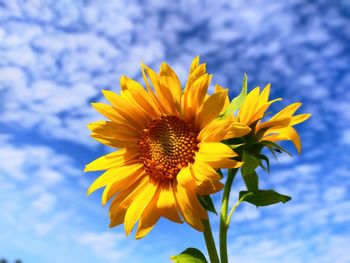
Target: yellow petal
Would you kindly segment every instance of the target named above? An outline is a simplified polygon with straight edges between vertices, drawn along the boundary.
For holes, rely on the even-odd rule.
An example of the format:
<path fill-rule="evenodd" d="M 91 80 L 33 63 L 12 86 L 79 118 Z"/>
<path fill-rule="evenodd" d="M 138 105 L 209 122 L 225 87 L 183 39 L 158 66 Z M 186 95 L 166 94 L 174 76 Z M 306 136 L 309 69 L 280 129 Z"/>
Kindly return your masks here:
<path fill-rule="evenodd" d="M 159 100 L 156 96 L 152 89 L 151 88 L 150 83 L 149 85 L 148 79 L 146 73 L 148 74 L 149 72 L 147 70 L 148 67 L 142 63 L 141 66 L 141 70 L 144 81 L 146 85 L 147 90 L 154 103 L 157 107 L 159 111 L 163 113 L 164 111 L 164 109 L 161 104 Z"/>
<path fill-rule="evenodd" d="M 294 128 L 290 127 L 287 128 L 282 130 L 280 133 L 281 136 L 286 136 L 284 137 L 289 139 L 287 140 L 291 140 L 295 146 L 299 154 L 301 151 L 301 145 L 300 138 L 298 134 Z"/>
<path fill-rule="evenodd" d="M 136 105 L 129 100 L 128 99 L 127 100 L 125 94 L 123 97 L 123 92 L 121 92 L 122 96 L 118 95 L 111 91 L 107 90 L 102 90 L 103 93 L 107 100 L 114 106 L 115 110 L 129 122 L 132 123 L 132 127 L 137 127 L 138 129 L 142 129 L 146 127 L 151 119 L 148 115 L 147 115 Z"/>
<path fill-rule="evenodd" d="M 185 108 L 185 110 L 184 115 L 189 119 L 194 119 L 191 117 L 194 117 L 197 113 L 205 98 L 210 82 L 212 76 L 208 74 L 204 74 L 193 83 L 190 90 L 189 91 L 187 97 L 187 108 Z"/>
<path fill-rule="evenodd" d="M 216 83 L 214 92 L 217 93 L 222 92 L 226 92 L 227 94 L 223 108 L 221 112 L 221 113 L 225 111 L 226 109 L 230 104 L 229 98 L 228 95 L 228 89 L 226 88 L 221 87 L 221 86 L 217 84 Z M 233 117 L 233 114 L 232 115 Z"/>
<path fill-rule="evenodd" d="M 282 129 L 278 130 L 278 133 L 274 134 L 264 137 L 264 140 L 267 140 L 275 142 L 283 140 L 291 140 L 299 153 L 301 152 L 301 145 L 300 138 L 298 134 L 295 129 L 291 127 L 289 127 Z"/>
<path fill-rule="evenodd" d="M 186 188 L 193 189 L 196 187 L 196 183 L 195 180 L 192 175 L 191 170 L 191 164 L 188 165 L 188 166 L 181 169 L 176 178 L 177 178 L 178 183 L 182 185 L 182 186 Z"/>
<path fill-rule="evenodd" d="M 204 162 L 197 161 L 193 164 L 192 168 L 192 172 L 197 181 L 202 182 L 209 182 L 216 181 L 221 179 L 220 175 L 216 172 L 214 168 L 211 167 L 211 166 Z"/>
<path fill-rule="evenodd" d="M 270 132 L 275 131 L 273 130 L 284 128 L 289 126 L 291 118 L 289 117 L 285 117 L 287 118 L 271 119 L 268 121 L 258 125 L 256 130 L 258 131 L 264 129 L 270 129 L 265 133 L 267 134 Z"/>
<path fill-rule="evenodd" d="M 196 56 L 193 60 L 190 67 L 190 74 L 194 72 L 197 67 L 198 67 L 200 58 L 199 56 Z"/>
<path fill-rule="evenodd" d="M 183 223 L 183 222 L 179 216 L 176 205 L 175 197 L 173 191 L 172 187 L 172 183 L 165 183 L 163 184 L 162 184 L 159 190 L 159 194 L 158 198 L 157 203 L 158 214 L 168 219 L 177 223 Z"/>
<path fill-rule="evenodd" d="M 207 213 L 201 205 L 198 200 L 194 192 L 188 191 L 179 184 L 173 184 L 173 190 L 175 194 L 176 202 L 178 208 L 182 216 L 186 222 L 194 228 L 199 231 L 203 231 L 202 219 L 207 219 Z"/>
<path fill-rule="evenodd" d="M 204 103 L 200 109 L 195 121 L 195 126 L 201 129 L 216 118 L 217 118 L 221 111 L 225 102 L 225 100 L 227 95 L 224 91 L 219 93 L 215 93 L 208 98 Z"/>
<path fill-rule="evenodd" d="M 159 194 L 158 195 L 156 194 L 150 202 L 142 214 L 139 221 L 138 227 L 136 233 L 136 239 L 139 239 L 143 237 L 149 233 L 155 225 L 159 219 L 160 217 L 157 210 L 156 205 Z"/>
<path fill-rule="evenodd" d="M 123 138 L 119 139 L 107 137 L 100 134 L 94 134 L 94 133 L 90 136 L 99 142 L 105 145 L 116 148 L 132 148 L 137 146 L 136 141 L 134 140 L 128 140 L 130 141 L 125 140 L 128 138 Z"/>
<path fill-rule="evenodd" d="M 203 142 L 198 145 L 199 149 L 198 153 L 202 153 L 200 154 L 211 156 L 207 158 L 217 159 L 226 158 L 231 158 L 237 156 L 237 154 L 228 146 L 222 143 L 218 142 Z"/>
<path fill-rule="evenodd" d="M 229 130 L 226 134 L 224 138 L 221 139 L 223 140 L 232 138 L 236 138 L 244 136 L 250 132 L 251 130 L 247 125 L 236 122 L 232 122 Z"/>
<path fill-rule="evenodd" d="M 120 115 L 114 108 L 106 104 L 102 103 L 91 103 L 91 105 L 94 109 L 107 118 L 117 123 L 124 124 L 125 122 L 125 126 L 128 122 L 125 119 L 125 118 Z M 130 126 L 132 127 L 131 124 Z"/>
<path fill-rule="evenodd" d="M 125 76 L 122 76 L 120 82 L 121 82 L 122 90 L 127 93 L 125 94 L 130 94 L 134 100 L 136 104 L 138 104 L 140 108 L 141 108 L 151 116 L 154 118 L 159 118 L 161 114 L 158 107 L 153 99 L 149 93 L 144 89 L 142 85 L 135 81 Z"/>
<path fill-rule="evenodd" d="M 142 178 L 137 186 L 132 185 L 117 195 L 113 200 L 110 207 L 109 211 L 110 223 L 109 227 L 113 227 L 118 225 L 124 222 L 124 220 L 127 208 L 129 207 L 131 203 L 139 193 L 149 181 L 149 177 L 144 177 Z"/>
<path fill-rule="evenodd" d="M 126 215 L 125 213 L 124 226 L 125 232 L 127 236 L 129 235 L 136 222 L 138 221 L 141 215 L 150 202 L 154 196 L 159 186 L 151 182 L 150 182 L 144 186 L 132 202 L 127 210 Z"/>
<path fill-rule="evenodd" d="M 234 160 L 229 159 L 238 155 L 228 146 L 222 143 L 218 143 L 210 142 L 211 143 L 204 142 L 206 143 L 202 143 L 198 144 L 199 150 L 196 154 L 195 159 L 195 161 L 199 161 L 204 162 L 208 164 L 214 168 L 235 168 L 239 167 L 243 164 Z"/>
<path fill-rule="evenodd" d="M 271 106 L 270 105 L 274 103 L 275 102 L 283 100 L 281 98 L 277 98 L 277 99 L 267 102 L 269 103 L 262 104 L 256 108 L 255 112 L 251 117 L 250 121 L 248 122 L 252 123 L 255 122 L 255 121 L 263 118 L 267 109 Z"/>
<path fill-rule="evenodd" d="M 171 102 L 175 106 L 176 110 L 176 114 L 181 112 L 181 99 L 182 91 L 181 84 L 178 78 L 178 77 L 171 67 L 169 66 L 165 63 L 163 63 L 161 68 L 160 75 L 160 80 L 161 86 L 165 87 L 169 90 L 171 97 L 172 97 Z"/>
<path fill-rule="evenodd" d="M 174 103 L 171 92 L 169 91 L 169 87 L 163 86 L 160 85 L 160 77 L 151 69 L 147 67 L 145 67 L 145 71 L 150 79 L 155 91 L 159 99 L 157 100 L 159 105 L 162 110 L 162 112 L 166 113 L 168 115 L 173 115 L 177 113 L 175 112 L 174 111 Z"/>
<path fill-rule="evenodd" d="M 311 117 L 311 114 L 302 114 L 294 116 L 291 118 L 291 122 L 290 125 L 293 126 L 300 123 L 305 121 Z"/>
<path fill-rule="evenodd" d="M 222 190 L 224 186 L 221 182 L 217 181 L 212 181 L 214 182 L 205 182 L 199 186 L 197 187 L 196 192 L 197 194 L 202 195 L 208 195 L 216 193 Z"/>
<path fill-rule="evenodd" d="M 112 183 L 121 183 L 119 184 L 132 182 L 137 179 L 139 175 L 143 172 L 144 168 L 142 163 L 138 163 L 130 165 L 117 167 L 116 168 L 112 168 L 108 170 L 96 179 L 90 186 L 87 192 L 87 195 L 89 195 L 94 191 L 95 191 L 100 188 Z"/>
<path fill-rule="evenodd" d="M 302 104 L 300 103 L 295 103 L 291 104 L 286 107 L 272 117 L 271 120 L 279 119 L 282 118 L 291 117 Z"/>
<path fill-rule="evenodd" d="M 206 65 L 204 64 L 202 64 L 198 66 L 190 73 L 185 87 L 183 96 L 181 102 L 182 112 L 184 112 L 188 107 L 188 94 L 191 88 L 192 88 L 192 84 L 199 78 L 206 73 Z"/>
<path fill-rule="evenodd" d="M 99 158 L 93 161 L 85 166 L 84 172 L 103 170 L 106 170 L 111 168 L 114 167 L 122 166 L 128 163 L 133 160 L 138 161 L 137 157 L 139 153 L 137 148 L 125 148 L 114 152 L 110 153 Z"/>
<path fill-rule="evenodd" d="M 135 90 L 139 92 L 141 92 L 141 90 L 144 90 L 143 86 L 138 82 L 124 75 L 120 77 L 120 84 L 121 88 L 123 91 L 130 90 Z"/>
<path fill-rule="evenodd" d="M 126 125 L 117 124 L 113 122 L 107 121 L 99 121 L 88 124 L 87 128 L 96 134 L 100 134 L 104 136 L 113 138 L 115 137 L 119 139 L 130 141 L 134 141 L 136 142 L 139 136 L 140 132 L 133 129 Z"/>
<path fill-rule="evenodd" d="M 126 178 L 122 180 L 108 184 L 105 188 L 102 195 L 102 204 L 104 207 L 106 203 L 115 195 L 129 188 L 135 189 L 140 183 L 147 175 L 144 171 L 140 173 L 134 174 L 131 180 L 128 178 Z"/>
<path fill-rule="evenodd" d="M 270 88 L 271 84 L 269 84 L 271 83 L 267 84 L 261 93 L 259 99 L 259 105 L 262 105 L 267 103 L 268 101 L 269 96 L 270 92 Z"/>
<path fill-rule="evenodd" d="M 254 120 L 252 120 L 252 118 L 255 114 L 259 99 L 260 89 L 259 87 L 256 87 L 248 94 L 245 101 L 240 110 L 238 114 L 238 121 L 245 124 L 249 126 Z"/>
<path fill-rule="evenodd" d="M 227 119 L 223 120 L 215 119 L 203 128 L 200 132 L 197 137 L 197 140 L 201 142 L 220 142 L 226 135 L 229 132 L 232 125 L 231 121 Z"/>

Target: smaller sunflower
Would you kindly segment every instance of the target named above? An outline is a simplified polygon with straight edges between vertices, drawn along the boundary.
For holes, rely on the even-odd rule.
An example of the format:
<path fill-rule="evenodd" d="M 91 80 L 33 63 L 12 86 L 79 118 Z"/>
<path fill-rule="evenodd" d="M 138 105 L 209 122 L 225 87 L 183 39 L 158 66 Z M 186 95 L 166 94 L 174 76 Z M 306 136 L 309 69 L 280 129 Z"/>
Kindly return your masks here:
<path fill-rule="evenodd" d="M 167 64 L 163 63 L 159 74 L 143 65 L 142 74 L 146 85 L 146 89 L 139 83 L 124 76 L 121 80 L 121 95 L 106 90 L 102 92 L 111 104 L 94 103 L 93 107 L 110 120 L 91 123 L 88 127 L 92 132 L 92 137 L 101 143 L 119 149 L 101 157 L 87 165 L 85 171 L 107 170 L 94 181 L 88 190 L 88 194 L 100 188 L 104 188 L 102 199 L 103 206 L 112 198 L 109 214 L 111 227 L 124 223 L 125 231 L 128 236 L 137 222 L 136 238 L 141 238 L 147 234 L 161 217 L 180 223 L 184 220 L 195 229 L 203 231 L 202 220 L 207 218 L 207 212 L 201 205 L 197 197 L 203 195 L 209 195 L 221 190 L 223 185 L 216 169 L 241 167 L 242 163 L 232 159 L 238 155 L 228 146 L 220 142 L 228 137 L 240 137 L 250 132 L 250 128 L 243 124 L 233 122 L 229 119 L 217 119 L 228 100 L 227 90 L 217 87 L 214 94 L 208 96 L 207 91 L 211 77 L 206 71 L 206 64 L 199 64 L 199 56 L 193 61 L 185 88 L 183 92 L 177 75 Z"/>
<path fill-rule="evenodd" d="M 257 87 L 250 92 L 247 96 L 237 115 L 237 122 L 249 126 L 255 134 L 255 139 L 259 141 L 265 141 L 276 142 L 286 140 L 291 140 L 299 154 L 301 151 L 301 145 L 300 138 L 297 132 L 293 127 L 295 125 L 305 121 L 312 115 L 310 114 L 305 114 L 293 115 L 299 109 L 302 104 L 298 102 L 289 105 L 273 116 L 268 121 L 264 122 L 262 120 L 267 110 L 273 102 L 282 100 L 279 98 L 269 101 L 270 85 L 269 83 L 260 93 L 260 87 Z"/>

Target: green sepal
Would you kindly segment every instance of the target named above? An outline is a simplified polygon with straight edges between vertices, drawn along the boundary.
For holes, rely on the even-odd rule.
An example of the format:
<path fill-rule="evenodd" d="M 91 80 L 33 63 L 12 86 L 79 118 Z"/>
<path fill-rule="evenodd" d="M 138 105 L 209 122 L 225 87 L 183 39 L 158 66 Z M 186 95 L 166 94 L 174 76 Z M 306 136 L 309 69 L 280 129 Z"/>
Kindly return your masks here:
<path fill-rule="evenodd" d="M 251 173 L 243 175 L 243 179 L 247 188 L 248 191 L 257 191 L 258 189 L 258 184 L 259 182 L 258 177 L 256 172 L 255 171 Z"/>
<path fill-rule="evenodd" d="M 211 212 L 217 215 L 218 215 L 213 202 L 210 196 L 209 195 L 205 195 L 203 196 L 197 195 L 198 199 L 201 204 L 206 210 Z"/>
<path fill-rule="evenodd" d="M 242 176 L 248 191 L 254 191 L 258 190 L 258 178 L 257 174 L 255 170 L 260 164 L 260 160 L 256 157 L 252 155 L 245 151 L 243 151 L 243 155 L 242 159 L 243 163 L 241 170 Z"/>
<path fill-rule="evenodd" d="M 238 144 L 234 144 L 228 145 L 232 150 L 236 149 L 246 144 L 244 143 L 240 143 Z"/>
<path fill-rule="evenodd" d="M 182 252 L 178 255 L 174 256 L 171 256 L 170 258 L 173 263 L 208 263 L 203 253 L 199 250 L 195 248 L 188 248 Z"/>
<path fill-rule="evenodd" d="M 283 152 L 289 155 L 290 156 L 292 155 L 289 152 L 279 145 L 273 142 L 269 141 L 261 141 L 260 144 L 261 144 L 269 148 L 269 149 L 277 160 L 275 153 L 275 151 L 279 152 L 279 153 Z"/>
<path fill-rule="evenodd" d="M 239 198 L 240 200 L 248 202 L 257 206 L 267 206 L 275 204 L 280 202 L 285 203 L 291 200 L 291 197 L 284 195 L 280 194 L 273 190 L 258 190 L 256 191 L 241 191 L 239 194 Z"/>
<path fill-rule="evenodd" d="M 243 104 L 246 98 L 247 94 L 247 84 L 248 78 L 246 74 L 244 74 L 243 84 L 242 85 L 242 89 L 239 95 L 233 99 L 232 100 L 230 104 L 222 114 L 220 114 L 218 118 L 221 119 L 225 118 L 229 116 L 238 110 Z"/>
<path fill-rule="evenodd" d="M 269 173 L 270 169 L 270 164 L 269 160 L 267 156 L 263 154 L 261 154 L 259 155 L 260 163 L 260 167 L 268 173 Z M 263 163 L 264 160 L 266 164 L 266 167 Z"/>
<path fill-rule="evenodd" d="M 247 175 L 253 173 L 258 166 L 259 166 L 260 162 L 260 160 L 256 157 L 246 151 L 243 151 L 243 155 L 242 160 L 244 162 L 241 168 L 241 170 L 243 175 Z"/>
<path fill-rule="evenodd" d="M 224 176 L 220 168 L 219 170 L 218 168 L 217 172 L 221 178 L 221 180 Z"/>

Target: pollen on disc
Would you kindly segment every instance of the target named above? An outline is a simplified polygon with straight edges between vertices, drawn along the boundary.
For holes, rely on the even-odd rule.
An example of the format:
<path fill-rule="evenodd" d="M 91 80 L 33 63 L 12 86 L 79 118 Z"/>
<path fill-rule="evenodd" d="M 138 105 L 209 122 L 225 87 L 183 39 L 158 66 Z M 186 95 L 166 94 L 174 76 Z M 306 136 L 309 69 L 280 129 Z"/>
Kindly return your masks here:
<path fill-rule="evenodd" d="M 197 143 L 197 134 L 195 131 L 193 126 L 185 122 L 174 116 L 164 116 L 159 119 L 152 121 L 148 127 L 143 130 L 138 142 L 140 153 L 140 158 L 145 166 L 145 170 L 151 178 L 157 181 L 166 181 L 173 180 L 182 168 L 194 162 L 194 153 L 198 150 Z"/>

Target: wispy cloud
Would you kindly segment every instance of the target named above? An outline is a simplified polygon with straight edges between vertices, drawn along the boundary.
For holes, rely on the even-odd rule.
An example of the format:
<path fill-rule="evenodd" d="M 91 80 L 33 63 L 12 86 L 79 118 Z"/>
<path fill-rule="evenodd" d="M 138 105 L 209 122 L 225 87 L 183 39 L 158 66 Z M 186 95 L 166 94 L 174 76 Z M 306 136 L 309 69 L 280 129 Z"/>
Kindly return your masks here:
<path fill-rule="evenodd" d="M 349 141 L 349 106 L 350 94 L 348 13 L 348 3 L 314 2 L 297 0 L 286 3 L 279 1 L 180 1 L 170 4 L 159 1 L 93 1 L 88 3 L 79 1 L 14 1 L 0 3 L 0 98 L 0 122 L 4 134 L 0 134 L 0 209 L 7 212 L 1 215 L 0 227 L 5 230 L 0 237 L 0 246 L 13 255 L 20 250 L 25 256 L 32 255 L 33 261 L 52 262 L 53 256 L 59 262 L 68 261 L 101 262 L 123 260 L 125 245 L 133 247 L 128 255 L 135 261 L 154 262 L 154 258 L 136 257 L 142 254 L 152 255 L 162 262 L 168 258 L 168 253 L 160 256 L 159 251 L 177 252 L 176 243 L 162 242 L 172 236 L 183 245 L 192 238 L 176 239 L 183 228 L 172 228 L 167 224 L 153 230 L 154 236 L 135 245 L 121 239 L 118 232 L 107 232 L 107 217 L 93 195 L 88 202 L 85 198 L 86 188 L 95 175 L 82 177 L 81 166 L 103 152 L 89 137 L 85 124 L 101 118 L 89 106 L 89 102 L 102 100 L 99 89 L 106 88 L 119 91 L 119 78 L 123 73 L 140 81 L 139 63 L 143 61 L 156 69 L 164 59 L 175 68 L 184 83 L 191 59 L 198 54 L 203 57 L 210 72 L 214 74 L 213 81 L 230 88 L 231 95 L 237 94 L 244 73 L 248 73 L 250 87 L 272 83 L 272 97 L 282 97 L 286 99 L 272 108 L 274 112 L 290 102 L 303 101 L 303 111 L 314 114 L 309 122 L 299 126 L 303 143 L 303 154 L 298 158 L 283 157 L 278 161 L 272 161 L 270 175 L 262 174 L 261 183 L 263 188 L 273 188 L 294 198 L 289 204 L 257 209 L 246 204 L 239 209 L 232 228 L 232 258 L 238 262 L 349 262 L 349 257 L 340 248 L 349 244 L 349 167 L 350 160 L 347 152 Z M 233 187 L 233 200 L 244 186 L 239 179 Z"/>

